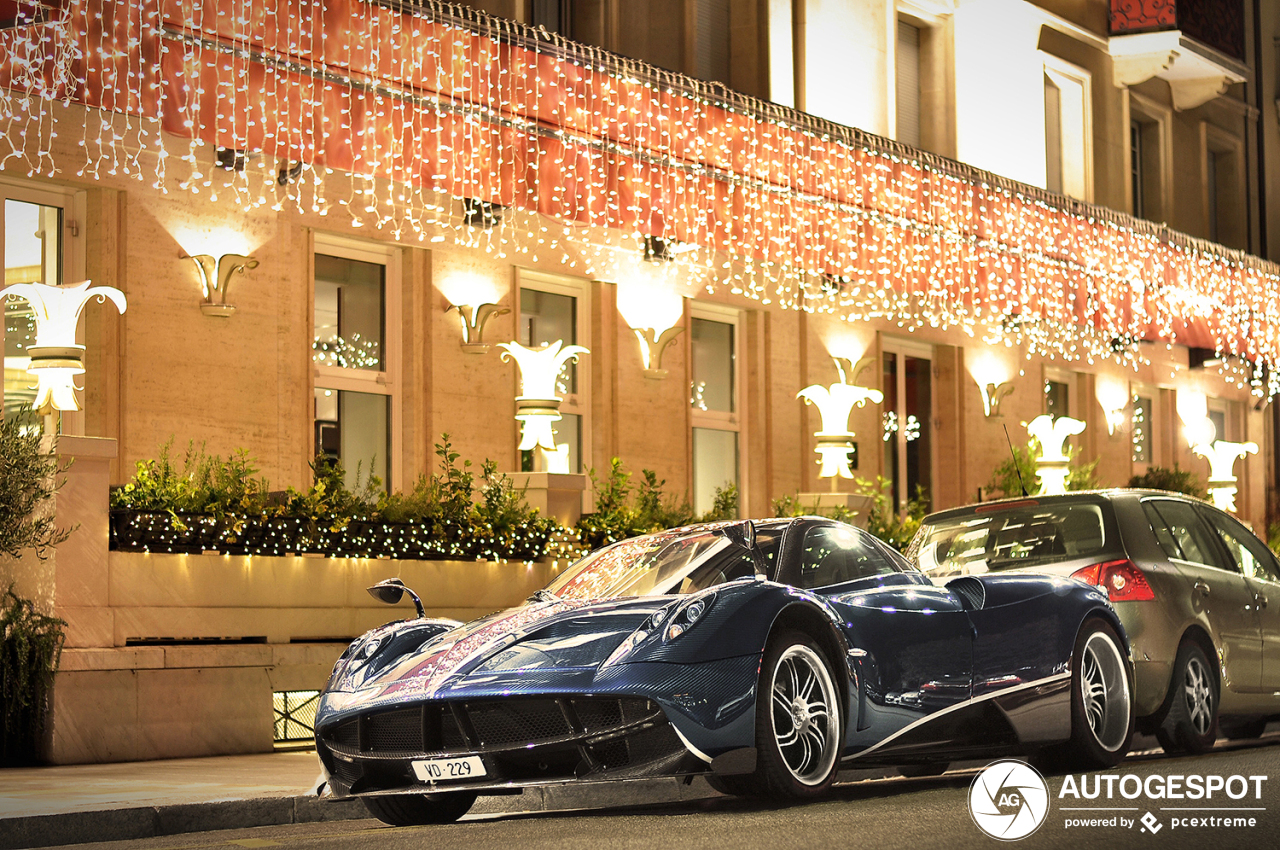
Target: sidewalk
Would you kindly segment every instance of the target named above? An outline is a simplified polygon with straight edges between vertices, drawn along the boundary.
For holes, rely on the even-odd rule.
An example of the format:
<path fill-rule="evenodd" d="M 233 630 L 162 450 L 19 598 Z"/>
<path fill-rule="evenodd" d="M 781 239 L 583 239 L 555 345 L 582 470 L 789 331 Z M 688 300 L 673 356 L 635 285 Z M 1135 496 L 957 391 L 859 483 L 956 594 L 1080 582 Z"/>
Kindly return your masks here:
<path fill-rule="evenodd" d="M 317 798 L 310 793 L 319 779 L 319 764 L 313 751 L 305 751 L 126 763 L 0 769 L 0 850 L 119 840 L 133 840 L 181 833 L 370 817 L 360 801 Z M 532 788 L 517 796 L 481 797 L 467 817 L 612 805 L 635 805 L 704 798 L 715 794 L 702 779 L 689 786 L 669 778 L 621 784 Z"/>

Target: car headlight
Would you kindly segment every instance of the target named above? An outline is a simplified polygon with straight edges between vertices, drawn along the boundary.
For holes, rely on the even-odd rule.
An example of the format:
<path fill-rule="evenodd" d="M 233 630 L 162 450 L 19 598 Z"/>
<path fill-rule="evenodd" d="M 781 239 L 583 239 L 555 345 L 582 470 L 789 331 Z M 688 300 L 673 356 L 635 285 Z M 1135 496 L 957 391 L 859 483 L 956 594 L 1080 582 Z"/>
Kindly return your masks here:
<path fill-rule="evenodd" d="M 602 669 L 612 665 L 632 652 L 636 647 L 658 631 L 667 613 L 666 609 L 654 613 L 637 629 L 618 646 L 601 665 Z"/>
<path fill-rule="evenodd" d="M 714 593 L 709 593 L 691 600 L 681 607 L 671 619 L 664 632 L 664 640 L 669 641 L 677 639 L 705 616 L 715 598 Z"/>

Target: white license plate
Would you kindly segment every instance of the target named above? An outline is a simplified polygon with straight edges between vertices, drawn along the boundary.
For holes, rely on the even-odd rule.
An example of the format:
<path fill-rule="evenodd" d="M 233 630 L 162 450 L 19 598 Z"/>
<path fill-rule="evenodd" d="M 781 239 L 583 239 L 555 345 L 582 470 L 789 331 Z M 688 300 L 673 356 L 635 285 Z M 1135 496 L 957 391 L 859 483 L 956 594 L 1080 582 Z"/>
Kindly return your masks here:
<path fill-rule="evenodd" d="M 418 779 L 425 782 L 441 782 L 465 780 L 486 776 L 486 771 L 482 759 L 476 755 L 467 757 L 425 760 L 419 760 L 412 762 L 414 772 Z"/>

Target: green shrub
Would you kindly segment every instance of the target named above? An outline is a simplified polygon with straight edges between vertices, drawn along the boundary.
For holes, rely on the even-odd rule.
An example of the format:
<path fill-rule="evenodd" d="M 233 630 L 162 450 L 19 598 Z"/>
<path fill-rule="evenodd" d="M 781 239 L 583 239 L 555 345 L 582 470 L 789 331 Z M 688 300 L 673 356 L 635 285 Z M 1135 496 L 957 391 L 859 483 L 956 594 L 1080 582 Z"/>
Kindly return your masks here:
<path fill-rule="evenodd" d="M 64 470 L 53 455 L 42 451 L 40 430 L 28 417 L 8 416 L 0 420 L 0 554 L 15 558 L 28 549 L 33 550 L 38 558 L 45 559 L 49 550 L 66 539 L 71 529 L 58 529 L 50 510 L 50 502 L 59 484 L 56 477 Z"/>
<path fill-rule="evenodd" d="M 39 760 L 52 688 L 64 640 L 65 621 L 39 613 L 31 602 L 16 595 L 11 584 L 0 599 L 0 717 L 4 725 L 0 732 L 0 765 L 32 764 Z"/>
<path fill-rule="evenodd" d="M 872 534 L 901 551 L 905 551 L 929 508 L 927 493 L 917 485 L 915 497 L 908 501 L 906 510 L 901 514 L 893 508 L 892 481 L 879 475 L 874 481 L 858 478 L 853 481 L 854 493 L 871 498 L 867 509 L 866 528 Z M 791 517 L 817 515 L 852 524 L 858 518 L 858 512 L 844 506 L 820 507 L 804 504 L 797 493 L 772 501 L 774 517 Z"/>
<path fill-rule="evenodd" d="M 1207 492 L 1195 474 L 1188 470 L 1181 470 L 1176 464 L 1172 469 L 1158 466 L 1149 467 L 1143 475 L 1131 477 L 1127 486 L 1132 488 L 1153 489 L 1180 493 L 1201 499 L 1206 498 Z"/>
<path fill-rule="evenodd" d="M 664 480 L 658 480 L 653 470 L 642 470 L 642 483 L 635 489 L 630 482 L 631 474 L 624 467 L 620 459 L 615 457 L 611 460 L 609 474 L 603 479 L 597 478 L 594 470 L 589 471 L 596 497 L 594 512 L 583 516 L 576 526 L 582 545 L 591 550 L 633 536 L 685 525 L 693 521 L 694 515 L 688 503 L 663 494 Z M 736 511 L 737 496 L 735 487 L 731 494 L 717 490 L 718 509 Z M 633 489 L 637 492 L 633 505 L 631 497 Z"/>

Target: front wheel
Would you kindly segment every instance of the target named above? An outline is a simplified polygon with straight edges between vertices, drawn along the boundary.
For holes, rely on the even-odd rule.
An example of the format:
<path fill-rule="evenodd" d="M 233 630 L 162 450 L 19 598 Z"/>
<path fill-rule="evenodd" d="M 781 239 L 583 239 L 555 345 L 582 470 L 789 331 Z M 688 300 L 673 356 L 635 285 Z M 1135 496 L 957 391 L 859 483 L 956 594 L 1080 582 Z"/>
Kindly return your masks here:
<path fill-rule="evenodd" d="M 1219 697 L 1216 674 L 1203 650 L 1196 643 L 1186 642 L 1181 645 L 1175 659 L 1169 708 L 1162 724 L 1156 731 L 1157 740 L 1167 753 L 1204 753 L 1212 748 L 1217 735 L 1217 710 Z"/>
<path fill-rule="evenodd" d="M 829 662 L 811 638 L 801 632 L 787 631 L 779 634 L 771 641 L 763 659 L 756 708 L 756 727 L 759 764 L 752 783 L 755 793 L 784 798 L 805 798 L 820 795 L 829 789 L 835 779 L 843 738 L 842 701 Z"/>
<path fill-rule="evenodd" d="M 406 826 L 453 823 L 466 814 L 477 798 L 477 794 L 472 792 L 453 792 L 441 794 L 400 794 L 385 796 L 363 797 L 362 802 L 372 815 L 385 823 L 394 826 Z"/>

